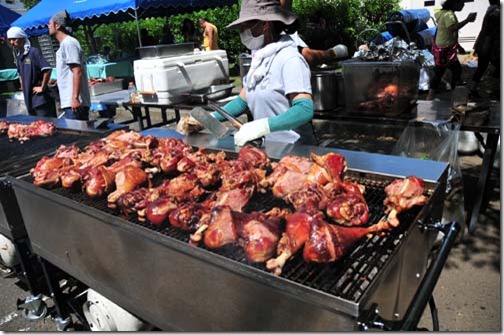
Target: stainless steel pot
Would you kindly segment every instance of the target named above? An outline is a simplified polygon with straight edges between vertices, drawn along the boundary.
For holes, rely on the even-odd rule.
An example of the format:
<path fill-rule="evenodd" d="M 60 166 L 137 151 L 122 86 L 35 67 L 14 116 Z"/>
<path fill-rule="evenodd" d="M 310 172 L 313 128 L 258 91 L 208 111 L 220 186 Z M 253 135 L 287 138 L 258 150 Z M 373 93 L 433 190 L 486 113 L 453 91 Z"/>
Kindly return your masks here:
<path fill-rule="evenodd" d="M 344 96 L 345 98 L 343 77 L 341 73 L 338 73 L 334 70 L 313 70 L 311 73 L 311 82 L 314 105 L 314 109 L 317 111 L 326 111 L 344 105 Z"/>
<path fill-rule="evenodd" d="M 240 76 L 242 79 L 242 81 L 244 77 L 248 72 L 250 68 L 252 59 L 250 55 L 248 54 L 241 54 L 239 57 L 239 64 L 240 72 Z"/>

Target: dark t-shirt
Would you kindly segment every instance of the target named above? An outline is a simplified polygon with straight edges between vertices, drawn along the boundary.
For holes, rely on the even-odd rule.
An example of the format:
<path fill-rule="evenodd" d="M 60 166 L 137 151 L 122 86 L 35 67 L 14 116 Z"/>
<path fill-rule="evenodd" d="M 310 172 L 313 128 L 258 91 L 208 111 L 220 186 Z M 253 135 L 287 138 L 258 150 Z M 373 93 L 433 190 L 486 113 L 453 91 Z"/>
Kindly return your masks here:
<path fill-rule="evenodd" d="M 22 80 L 22 86 L 26 107 L 30 115 L 33 108 L 41 106 L 47 103 L 50 98 L 47 92 L 40 94 L 33 94 L 32 91 L 33 87 L 41 85 L 42 79 L 42 70 L 51 70 L 51 66 L 49 64 L 43 57 L 39 49 L 31 46 L 27 54 L 20 53 L 17 57 L 17 66 L 18 72 Z"/>

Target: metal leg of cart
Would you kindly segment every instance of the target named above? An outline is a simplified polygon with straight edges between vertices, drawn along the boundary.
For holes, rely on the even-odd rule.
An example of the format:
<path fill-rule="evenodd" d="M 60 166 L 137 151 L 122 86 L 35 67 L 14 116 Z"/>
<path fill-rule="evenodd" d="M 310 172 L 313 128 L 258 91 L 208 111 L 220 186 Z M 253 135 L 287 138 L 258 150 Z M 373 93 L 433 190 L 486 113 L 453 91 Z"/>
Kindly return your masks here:
<path fill-rule="evenodd" d="M 474 233 L 476 229 L 476 226 L 481 209 L 482 204 L 486 188 L 491 172 L 499 138 L 498 134 L 487 133 L 487 140 L 484 144 L 485 150 L 483 156 L 483 161 L 476 188 L 475 195 L 475 199 L 474 206 L 469 210 L 468 217 L 469 218 L 468 229 L 469 233 Z"/>
<path fill-rule="evenodd" d="M 43 294 L 47 292 L 47 288 L 44 284 L 41 268 L 37 258 L 31 251 L 31 246 L 18 203 L 11 185 L 7 180 L 0 181 L 0 202 L 3 208 L 10 210 L 5 211 L 5 216 L 11 230 L 12 238 L 12 242 L 17 252 L 22 273 L 22 280 L 27 286 L 30 295 L 23 300 L 18 299 L 17 304 L 18 310 L 22 311 L 24 317 L 31 320 L 35 320 L 44 318 L 47 312 L 47 307 L 42 300 Z"/>
<path fill-rule="evenodd" d="M 48 262 L 38 256 L 41 265 L 49 288 L 51 292 L 51 296 L 53 300 L 56 313 L 55 322 L 59 331 L 63 331 L 72 325 L 72 320 L 69 308 L 65 297 L 60 286 L 59 281 L 55 273 L 58 272 L 58 269 Z"/>

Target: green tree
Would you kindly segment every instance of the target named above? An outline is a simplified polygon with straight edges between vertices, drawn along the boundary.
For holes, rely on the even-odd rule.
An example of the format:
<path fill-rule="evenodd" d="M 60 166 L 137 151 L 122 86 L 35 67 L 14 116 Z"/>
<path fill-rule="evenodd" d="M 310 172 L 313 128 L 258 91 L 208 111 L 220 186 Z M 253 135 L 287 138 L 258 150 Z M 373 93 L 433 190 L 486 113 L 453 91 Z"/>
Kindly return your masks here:
<path fill-rule="evenodd" d="M 28 9 L 29 9 L 36 5 L 36 4 L 40 2 L 40 0 L 22 0 L 22 2 L 27 10 Z"/>

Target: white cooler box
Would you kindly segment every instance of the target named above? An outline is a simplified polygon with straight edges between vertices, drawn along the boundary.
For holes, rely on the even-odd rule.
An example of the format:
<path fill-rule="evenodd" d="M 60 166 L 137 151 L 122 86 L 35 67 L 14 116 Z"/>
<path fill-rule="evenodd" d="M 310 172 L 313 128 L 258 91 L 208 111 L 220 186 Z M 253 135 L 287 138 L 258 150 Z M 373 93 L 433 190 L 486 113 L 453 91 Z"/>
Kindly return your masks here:
<path fill-rule="evenodd" d="M 162 104 L 167 104 L 178 103 L 183 99 L 182 94 L 201 89 L 206 88 L 212 85 L 224 84 L 229 82 L 229 72 L 227 55 L 225 50 L 216 50 L 212 51 L 208 51 L 155 59 L 142 59 L 134 61 L 134 74 L 136 86 L 140 92 L 142 97 L 142 102 L 156 102 Z"/>

